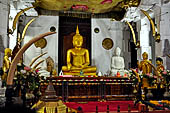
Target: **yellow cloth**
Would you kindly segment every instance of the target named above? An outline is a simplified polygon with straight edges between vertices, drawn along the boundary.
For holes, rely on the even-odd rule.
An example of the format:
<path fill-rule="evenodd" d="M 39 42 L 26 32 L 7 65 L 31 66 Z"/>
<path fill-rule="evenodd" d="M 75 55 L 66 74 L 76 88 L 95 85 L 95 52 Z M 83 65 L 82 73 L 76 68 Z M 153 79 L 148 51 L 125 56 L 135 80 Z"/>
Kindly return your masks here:
<path fill-rule="evenodd" d="M 46 113 L 55 113 L 55 107 L 46 107 Z"/>
<path fill-rule="evenodd" d="M 68 107 L 64 104 L 62 104 L 64 103 L 60 100 L 56 102 L 48 102 L 40 101 L 40 100 L 35 104 L 33 105 L 31 109 L 35 109 L 33 108 L 38 109 L 37 112 L 38 113 L 44 113 L 45 108 L 46 109 L 46 113 L 55 113 L 55 108 L 56 110 L 56 107 L 59 112 L 60 113 L 66 113 L 66 108 Z M 73 109 L 70 109 L 69 107 L 68 112 L 73 112 L 77 113 L 77 111 Z"/>

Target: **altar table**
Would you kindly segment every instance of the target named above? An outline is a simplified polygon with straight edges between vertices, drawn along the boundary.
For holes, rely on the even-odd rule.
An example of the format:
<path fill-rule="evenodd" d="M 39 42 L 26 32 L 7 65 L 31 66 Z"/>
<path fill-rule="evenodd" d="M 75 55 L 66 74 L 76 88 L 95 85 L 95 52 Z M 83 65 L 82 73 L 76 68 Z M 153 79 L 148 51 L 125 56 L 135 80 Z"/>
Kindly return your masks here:
<path fill-rule="evenodd" d="M 128 79 L 129 78 L 111 77 L 52 77 L 51 80 L 56 91 L 56 95 L 61 99 L 64 101 L 92 101 L 101 100 L 131 100 L 135 97 L 133 94 L 133 82 Z M 45 79 L 47 80 L 41 82 L 41 90 L 42 94 L 43 94 L 49 82 L 50 78 Z"/>

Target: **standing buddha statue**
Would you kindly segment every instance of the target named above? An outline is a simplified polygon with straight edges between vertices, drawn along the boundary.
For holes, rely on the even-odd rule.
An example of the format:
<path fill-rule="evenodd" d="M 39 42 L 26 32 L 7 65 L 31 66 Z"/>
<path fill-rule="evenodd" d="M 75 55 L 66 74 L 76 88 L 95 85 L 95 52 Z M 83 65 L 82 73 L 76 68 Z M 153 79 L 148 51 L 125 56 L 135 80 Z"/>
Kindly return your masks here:
<path fill-rule="evenodd" d="M 12 55 L 12 50 L 10 48 L 6 48 L 5 50 L 5 54 L 3 60 L 3 65 L 2 70 L 3 68 L 3 73 L 2 80 L 5 81 L 6 81 L 7 75 L 8 72 L 11 64 L 11 60 L 10 62 L 9 57 L 13 56 Z"/>
<path fill-rule="evenodd" d="M 96 67 L 92 66 L 89 66 L 90 62 L 89 56 L 89 52 L 88 49 L 84 48 L 82 48 L 83 41 L 83 37 L 79 34 L 79 30 L 77 25 L 77 28 L 76 33 L 73 37 L 73 41 L 72 41 L 74 48 L 72 48 L 68 50 L 67 51 L 67 66 L 62 66 L 62 70 L 65 75 L 80 75 L 81 70 L 83 73 L 84 71 L 84 75 L 93 75 L 95 74 L 96 76 Z"/>
<path fill-rule="evenodd" d="M 147 74 L 152 72 L 152 66 L 150 65 L 151 63 L 152 62 L 148 60 L 148 55 L 145 51 L 142 55 L 143 59 L 140 63 L 138 62 L 137 62 L 139 70 L 142 71 L 142 74 Z"/>
<path fill-rule="evenodd" d="M 143 76 L 144 75 L 152 73 L 152 70 L 151 61 L 148 60 L 148 55 L 145 51 L 142 55 L 143 59 L 140 63 L 138 62 L 137 62 L 139 70 L 142 71 Z M 149 87 L 149 84 L 147 78 L 143 78 L 143 87 Z"/>

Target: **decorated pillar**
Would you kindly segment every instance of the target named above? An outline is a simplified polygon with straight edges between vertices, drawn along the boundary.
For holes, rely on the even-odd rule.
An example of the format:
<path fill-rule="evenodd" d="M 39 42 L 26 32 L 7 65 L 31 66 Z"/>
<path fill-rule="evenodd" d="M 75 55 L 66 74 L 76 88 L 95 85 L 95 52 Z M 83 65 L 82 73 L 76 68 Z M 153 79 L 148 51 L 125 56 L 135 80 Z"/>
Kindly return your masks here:
<path fill-rule="evenodd" d="M 149 36 L 150 32 L 150 23 L 147 17 L 143 17 L 145 18 L 141 19 L 140 24 L 139 36 L 140 40 L 140 49 L 138 49 L 137 54 L 137 59 L 140 60 L 142 59 L 142 53 L 147 52 L 148 54 L 148 58 L 151 59 L 152 57 L 151 50 L 151 46 L 149 45 L 150 41 L 149 38 L 150 40 Z"/>

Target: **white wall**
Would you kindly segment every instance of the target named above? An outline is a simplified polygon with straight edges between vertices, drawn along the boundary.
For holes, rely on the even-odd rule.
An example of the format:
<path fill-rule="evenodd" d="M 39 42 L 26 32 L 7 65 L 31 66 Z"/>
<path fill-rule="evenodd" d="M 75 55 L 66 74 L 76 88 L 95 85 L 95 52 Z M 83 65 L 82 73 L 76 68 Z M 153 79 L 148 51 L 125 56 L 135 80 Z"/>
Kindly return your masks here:
<path fill-rule="evenodd" d="M 1 34 L 0 39 L 1 37 L 0 42 L 1 40 L 0 47 L 0 66 L 1 68 L 4 54 L 4 48 L 7 48 L 8 46 L 8 41 L 9 39 L 7 34 L 8 22 L 9 8 L 9 0 L 0 0 L 0 36 Z"/>
<path fill-rule="evenodd" d="M 92 65 L 96 65 L 98 70 L 99 71 L 100 71 L 104 74 L 111 70 L 110 69 L 111 58 L 113 55 L 114 50 L 117 46 L 121 48 L 122 50 L 121 56 L 122 55 L 123 56 L 125 46 L 124 48 L 123 43 L 123 23 L 119 22 L 110 21 L 110 19 L 92 19 L 92 61 Z M 47 47 L 42 50 L 43 52 L 48 51 L 48 55 L 46 55 L 43 57 L 42 58 L 44 59 L 49 56 L 51 56 L 55 62 L 57 69 L 58 59 L 58 16 L 40 16 L 29 26 L 25 36 L 24 43 L 28 42 L 29 40 L 38 35 L 49 31 L 51 26 L 55 26 L 56 28 L 57 33 L 54 35 L 49 36 L 47 39 Z M 40 50 L 38 49 L 33 45 L 25 52 L 24 59 L 24 63 L 28 66 L 32 59 L 40 54 Z M 102 46 L 102 41 L 106 38 L 110 38 L 113 40 L 114 44 L 113 48 L 109 50 L 105 50 Z M 94 30 L 97 26 L 100 30 L 100 32 L 99 33 L 95 33 Z M 25 25 L 31 18 L 32 17 L 27 17 L 25 23 L 24 21 Z M 45 64 L 40 65 L 44 67 L 45 67 Z"/>
<path fill-rule="evenodd" d="M 92 65 L 96 65 L 97 66 L 97 70 L 102 72 L 104 74 L 108 73 L 110 70 L 111 61 L 111 57 L 114 55 L 114 51 L 117 46 L 123 49 L 123 44 L 122 46 L 123 40 L 123 23 L 115 21 L 110 21 L 110 19 L 92 19 L 92 28 L 91 26 L 92 34 Z M 106 38 L 111 38 L 113 40 L 114 46 L 109 50 L 104 49 L 102 46 L 102 41 Z M 99 33 L 95 33 L 94 30 L 96 27 L 100 29 L 100 31 Z M 122 50 L 121 56 L 123 56 L 123 51 L 125 50 Z"/>
<path fill-rule="evenodd" d="M 170 70 L 170 58 L 166 56 L 168 55 L 165 54 L 170 54 L 170 9 L 170 5 L 163 5 L 165 6 L 161 7 L 161 14 L 165 14 L 163 15 L 161 15 L 160 28 L 161 41 L 160 44 L 157 44 L 156 53 L 157 56 L 161 56 L 162 57 L 164 61 L 164 65 L 166 69 Z M 166 47 L 165 44 L 165 40 L 168 41 L 169 41 L 169 43 Z M 169 13 L 166 13 L 167 12 Z"/>
<path fill-rule="evenodd" d="M 9 40 L 10 38 L 9 43 L 9 47 L 12 51 L 13 50 L 16 44 L 17 36 L 17 26 L 18 22 L 16 25 L 16 28 L 13 34 L 11 35 L 9 35 Z M 10 8 L 10 12 L 9 17 L 10 17 L 9 22 L 9 28 L 12 30 L 13 23 L 14 19 L 17 14 L 17 10 L 14 8 Z"/>
<path fill-rule="evenodd" d="M 54 60 L 55 64 L 55 68 L 58 69 L 58 38 L 58 16 L 40 16 L 28 27 L 24 41 L 24 44 L 28 42 L 30 40 L 36 36 L 37 36 L 43 33 L 49 32 L 51 27 L 53 26 L 56 27 L 56 31 L 57 33 L 44 38 L 47 40 L 47 46 L 43 49 L 41 50 L 35 47 L 35 45 L 33 45 L 25 52 L 24 57 L 24 64 L 29 65 L 33 58 L 37 56 L 42 52 L 43 53 L 47 51 L 49 53 L 41 58 L 42 59 L 44 59 L 48 57 L 49 56 Z M 46 68 L 46 62 L 44 62 L 44 63 L 39 66 L 42 66 L 44 68 Z M 31 18 L 32 17 L 27 17 L 25 23 L 27 23 Z"/>

